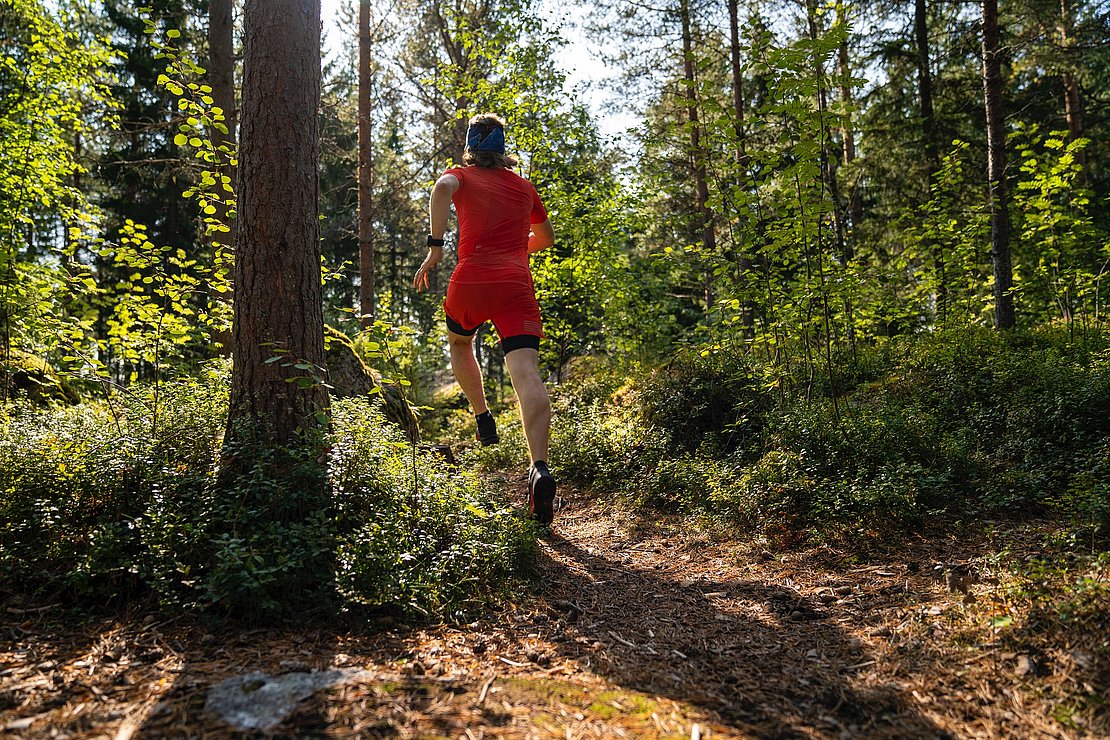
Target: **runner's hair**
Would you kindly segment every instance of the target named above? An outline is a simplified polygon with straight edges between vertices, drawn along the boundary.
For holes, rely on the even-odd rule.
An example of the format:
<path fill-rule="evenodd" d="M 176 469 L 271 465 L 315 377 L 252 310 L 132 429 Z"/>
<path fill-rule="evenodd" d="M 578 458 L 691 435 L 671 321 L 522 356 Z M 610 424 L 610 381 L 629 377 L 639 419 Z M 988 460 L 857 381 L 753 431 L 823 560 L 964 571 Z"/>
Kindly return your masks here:
<path fill-rule="evenodd" d="M 519 160 L 514 156 L 502 153 L 487 151 L 472 151 L 466 147 L 463 154 L 463 164 L 489 168 L 503 168 L 512 169 L 520 165 Z M 504 131 L 504 123 L 500 117 L 492 113 L 477 114 L 469 120 L 468 125 L 478 130 L 483 138 L 491 131 L 496 128 Z"/>

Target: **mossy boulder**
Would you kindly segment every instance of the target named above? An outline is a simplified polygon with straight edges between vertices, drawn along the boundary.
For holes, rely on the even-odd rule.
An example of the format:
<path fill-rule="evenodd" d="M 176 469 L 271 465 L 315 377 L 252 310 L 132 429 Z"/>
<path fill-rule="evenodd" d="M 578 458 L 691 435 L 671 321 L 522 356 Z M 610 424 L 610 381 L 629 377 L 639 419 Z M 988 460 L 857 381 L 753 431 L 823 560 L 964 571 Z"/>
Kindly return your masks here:
<path fill-rule="evenodd" d="M 331 394 L 341 397 L 354 397 L 375 394 L 380 395 L 383 401 L 385 416 L 404 430 L 409 439 L 416 441 L 420 438 L 417 419 L 411 407 L 394 387 L 382 383 L 380 374 L 367 366 L 358 355 L 350 338 L 334 327 L 325 326 L 326 356 L 329 383 L 332 387 Z"/>
<path fill-rule="evenodd" d="M 37 404 L 56 402 L 76 404 L 81 401 L 80 393 L 62 377 L 51 364 L 41 357 L 15 348 L 0 352 L 0 383 L 3 383 L 8 397 L 23 396 Z"/>

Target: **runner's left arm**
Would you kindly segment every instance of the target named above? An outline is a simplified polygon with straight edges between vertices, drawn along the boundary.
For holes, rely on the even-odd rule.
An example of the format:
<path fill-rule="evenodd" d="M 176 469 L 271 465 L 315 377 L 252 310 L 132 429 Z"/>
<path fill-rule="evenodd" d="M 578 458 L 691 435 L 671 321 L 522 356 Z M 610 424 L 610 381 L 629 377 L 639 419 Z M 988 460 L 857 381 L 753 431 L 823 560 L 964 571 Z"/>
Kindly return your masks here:
<path fill-rule="evenodd" d="M 551 246 L 555 243 L 555 239 L 553 226 L 549 218 L 542 222 L 532 225 L 528 241 L 528 254 L 534 253 Z"/>

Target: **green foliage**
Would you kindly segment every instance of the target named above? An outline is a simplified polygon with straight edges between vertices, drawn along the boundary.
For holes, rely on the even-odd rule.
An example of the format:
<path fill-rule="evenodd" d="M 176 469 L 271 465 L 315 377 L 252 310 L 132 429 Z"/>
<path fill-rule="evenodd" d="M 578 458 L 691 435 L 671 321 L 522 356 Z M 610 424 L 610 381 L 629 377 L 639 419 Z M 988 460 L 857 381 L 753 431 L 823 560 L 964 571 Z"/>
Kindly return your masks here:
<path fill-rule="evenodd" d="M 205 234 L 212 242 L 214 249 L 213 283 L 217 292 L 223 293 L 229 290 L 227 275 L 232 266 L 231 245 L 228 241 L 231 232 L 230 221 L 235 218 L 236 197 L 229 173 L 237 164 L 237 148 L 234 142 L 225 141 L 229 131 L 225 113 L 214 101 L 211 86 L 201 83 L 206 71 L 177 45 L 182 33 L 174 28 L 165 33 L 165 41 L 152 39 L 150 43 L 156 53 L 153 59 L 165 61 L 165 72 L 157 77 L 156 84 L 175 98 L 178 115 L 173 145 L 193 150 L 193 160 L 199 160 L 201 166 L 194 185 L 183 192 L 185 198 L 195 200 L 203 221 Z M 154 18 L 146 15 L 144 33 L 154 36 L 158 29 Z M 215 136 L 216 132 L 223 133 L 223 137 Z"/>
<path fill-rule="evenodd" d="M 106 318 L 107 338 L 102 346 L 118 364 L 131 368 L 129 380 L 133 382 L 139 378 L 138 369 L 144 365 L 158 368 L 175 360 L 181 362 L 187 358 L 189 350 L 205 342 L 217 326 L 211 314 L 194 308 L 196 295 L 206 290 L 206 283 L 197 273 L 204 273 L 197 260 L 188 258 L 184 250 L 153 244 L 147 236 L 147 226 L 127 220 L 122 228 L 118 243 L 104 245 L 99 255 L 127 277 L 114 286 L 117 295 L 111 306 L 111 314 Z"/>
<path fill-rule="evenodd" d="M 102 38 L 85 43 L 72 27 L 74 18 L 65 5 L 53 13 L 32 0 L 7 0 L 0 16 L 0 135 L 4 150 L 0 162 L 0 343 L 6 356 L 10 348 L 46 355 L 65 344 L 65 340 L 83 321 L 68 311 L 75 298 L 95 287 L 89 272 L 74 261 L 78 246 L 91 232 L 95 213 L 76 184 L 85 170 L 78 153 L 80 139 L 92 135 L 91 121 L 98 116 L 111 123 L 114 105 L 107 97 L 108 76 L 102 69 L 115 58 Z M 60 240 L 52 235 L 60 229 L 66 235 Z M 4 396 L 8 390 L 8 377 L 4 377 Z"/>
<path fill-rule="evenodd" d="M 898 273 L 887 276 L 883 282 L 893 287 L 909 276 L 910 309 L 899 312 L 897 305 L 882 304 L 871 310 L 864 309 L 864 317 L 876 321 L 876 330 L 881 322 L 895 322 L 900 329 L 915 327 L 931 321 L 939 325 L 981 324 L 990 322 L 991 298 L 988 281 L 989 265 L 980 247 L 989 239 L 989 220 L 981 205 L 981 190 L 968 171 L 968 142 L 956 140 L 952 144 L 952 150 L 942 158 L 940 168 L 932 178 L 929 199 L 913 208 L 906 225 L 904 249 L 892 260 L 890 267 Z"/>
<path fill-rule="evenodd" d="M 1014 208 L 1021 238 L 1019 252 L 1027 266 L 1023 290 L 1029 310 L 1035 311 L 1040 319 L 1060 318 L 1069 324 L 1078 318 L 1087 321 L 1098 315 L 1109 294 L 1101 279 L 1110 258 L 1110 235 L 1096 227 L 1090 213 L 1091 191 L 1080 185 L 1083 176 L 1078 157 L 1089 142 L 1084 139 L 1068 142 L 1066 132 L 1060 131 L 1041 136 L 1035 125 L 1021 129 L 1018 136 L 1022 178 L 1016 185 Z"/>
<path fill-rule="evenodd" d="M 128 393 L 115 411 L 97 404 L 37 409 L 25 405 L 6 407 L 0 435 L 0 581 L 7 590 L 100 604 L 150 594 L 167 606 L 190 606 L 242 620 L 265 620 L 309 611 L 321 615 L 352 607 L 382 609 L 408 616 L 462 617 L 469 609 L 496 598 L 526 573 L 534 551 L 530 526 L 502 504 L 473 477 L 451 474 L 436 457 L 414 453 L 371 402 L 336 401 L 326 468 L 300 449 L 264 451 L 221 447 L 227 400 L 225 368 L 200 379 L 169 382 L 161 388 L 162 417 L 152 434 L 150 412 L 154 390 Z"/>

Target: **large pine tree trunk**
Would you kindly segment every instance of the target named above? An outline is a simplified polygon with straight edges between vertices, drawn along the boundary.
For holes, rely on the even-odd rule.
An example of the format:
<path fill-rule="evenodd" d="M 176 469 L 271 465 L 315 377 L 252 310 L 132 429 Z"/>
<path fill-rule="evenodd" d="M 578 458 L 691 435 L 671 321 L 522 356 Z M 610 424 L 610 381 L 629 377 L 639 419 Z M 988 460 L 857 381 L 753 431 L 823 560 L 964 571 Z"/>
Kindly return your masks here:
<path fill-rule="evenodd" d="M 982 0 L 982 46 L 984 95 L 987 130 L 988 159 L 989 203 L 991 226 L 991 256 L 994 281 L 995 327 L 1001 329 L 1012 329 L 1015 324 L 1015 312 L 1012 292 L 1013 282 L 1010 243 L 1011 225 L 1008 210 L 1008 190 L 1006 180 L 1006 139 L 1002 92 L 1001 49 L 997 0 Z"/>
<path fill-rule="evenodd" d="M 684 61 L 685 93 L 690 140 L 690 147 L 695 181 L 697 204 L 702 230 L 702 244 L 709 255 L 716 252 L 716 244 L 712 216 L 708 206 L 709 197 L 705 153 L 700 140 L 701 135 L 692 44 L 692 33 L 689 0 L 681 0 L 680 9 Z M 707 270 L 705 278 L 704 295 L 707 312 L 712 308 L 713 298 L 711 272 Z"/>
<path fill-rule="evenodd" d="M 325 367 L 318 235 L 317 168 L 319 149 L 318 110 L 320 95 L 320 0 L 247 0 L 244 10 L 245 48 L 239 172 L 239 225 L 235 270 L 233 366 L 228 432 L 230 441 L 253 439 L 268 445 L 280 445 L 294 441 L 299 430 L 315 429 L 329 402 L 325 387 L 311 378 Z"/>
<path fill-rule="evenodd" d="M 360 261 L 360 312 L 364 326 L 371 324 L 375 314 L 375 271 L 373 237 L 373 164 L 371 106 L 373 77 L 370 34 L 371 14 L 370 0 L 361 0 L 359 18 L 359 63 L 358 112 L 358 234 Z"/>

